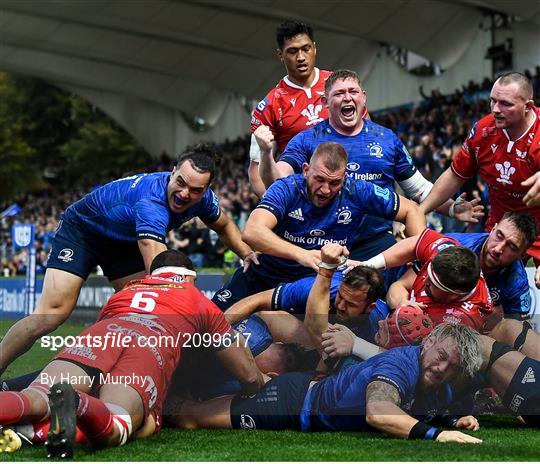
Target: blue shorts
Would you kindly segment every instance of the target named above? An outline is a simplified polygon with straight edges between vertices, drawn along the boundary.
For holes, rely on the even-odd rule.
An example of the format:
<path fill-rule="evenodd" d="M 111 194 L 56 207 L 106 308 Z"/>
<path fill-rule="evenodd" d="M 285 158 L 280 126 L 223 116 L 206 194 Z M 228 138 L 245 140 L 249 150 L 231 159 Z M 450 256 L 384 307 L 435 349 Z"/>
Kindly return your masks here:
<path fill-rule="evenodd" d="M 539 418 L 540 414 L 540 388 L 537 386 L 540 381 L 540 361 L 534 360 L 532 358 L 526 357 L 519 365 L 506 391 L 502 401 L 504 405 L 517 414 L 523 416 L 524 420 L 531 425 L 540 426 Z"/>
<path fill-rule="evenodd" d="M 286 429 L 301 430 L 300 417 L 304 400 L 311 382 L 314 376 L 314 372 L 290 372 L 271 379 L 260 392 L 251 397 L 245 397 L 238 395 L 232 400 L 230 411 L 232 428 L 253 430 L 257 429 L 274 430 L 282 430 Z"/>
<path fill-rule="evenodd" d="M 250 267 L 247 272 L 243 273 L 243 268 L 238 268 L 229 281 L 223 288 L 216 292 L 211 301 L 224 311 L 237 302 L 246 297 L 275 287 L 282 281 L 278 280 L 270 280 L 267 278 L 263 278 L 251 271 Z"/>
<path fill-rule="evenodd" d="M 128 241 L 113 239 L 88 231 L 84 226 L 61 219 L 52 241 L 52 245 L 47 264 L 47 268 L 59 269 L 78 276 L 86 280 L 91 271 L 98 265 L 103 269 L 104 273 L 110 281 L 139 272 L 144 271 L 145 267 L 143 259 L 138 247 L 137 241 Z"/>
<path fill-rule="evenodd" d="M 386 250 L 395 244 L 396 240 L 391 231 L 385 231 L 367 240 L 359 241 L 353 243 L 350 249 L 350 254 L 349 258 L 355 260 L 364 261 Z"/>

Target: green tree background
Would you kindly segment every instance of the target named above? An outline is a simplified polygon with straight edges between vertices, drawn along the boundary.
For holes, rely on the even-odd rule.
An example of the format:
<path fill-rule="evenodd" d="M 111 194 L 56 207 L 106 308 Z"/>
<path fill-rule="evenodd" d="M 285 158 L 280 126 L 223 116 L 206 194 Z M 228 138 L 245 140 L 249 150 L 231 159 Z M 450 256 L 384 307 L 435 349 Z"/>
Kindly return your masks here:
<path fill-rule="evenodd" d="M 151 156 L 122 127 L 97 108 L 78 96 L 38 79 L 22 77 L 0 72 L 0 202 L 7 202 L 52 185 L 65 189 L 72 187 L 88 188 L 128 172 L 133 172 L 151 163 Z"/>

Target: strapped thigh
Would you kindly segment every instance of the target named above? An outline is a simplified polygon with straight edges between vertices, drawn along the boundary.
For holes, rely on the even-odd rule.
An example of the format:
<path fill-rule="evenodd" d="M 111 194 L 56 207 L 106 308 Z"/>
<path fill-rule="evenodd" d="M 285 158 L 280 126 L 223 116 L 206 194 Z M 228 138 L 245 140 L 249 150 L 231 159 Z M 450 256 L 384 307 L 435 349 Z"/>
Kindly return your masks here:
<path fill-rule="evenodd" d="M 508 345 L 501 342 L 495 341 L 492 347 L 488 364 L 485 373 L 487 374 L 497 360 L 505 354 L 511 351 L 514 351 L 513 348 Z"/>
<path fill-rule="evenodd" d="M 528 321 L 524 321 L 523 324 L 523 328 L 521 332 L 516 338 L 514 342 L 513 346 L 515 350 L 520 351 L 525 343 L 528 331 L 533 329 L 531 325 Z"/>

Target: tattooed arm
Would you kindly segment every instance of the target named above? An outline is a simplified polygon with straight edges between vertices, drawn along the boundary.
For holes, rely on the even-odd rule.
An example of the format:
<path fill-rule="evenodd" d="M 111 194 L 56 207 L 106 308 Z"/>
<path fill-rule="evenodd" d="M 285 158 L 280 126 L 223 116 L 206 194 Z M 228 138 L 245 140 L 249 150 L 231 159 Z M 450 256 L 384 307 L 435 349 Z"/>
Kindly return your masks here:
<path fill-rule="evenodd" d="M 400 408 L 401 399 L 397 388 L 384 381 L 373 381 L 367 386 L 366 397 L 366 422 L 372 427 L 391 436 L 403 438 L 407 438 L 411 429 L 418 421 L 409 415 Z"/>
<path fill-rule="evenodd" d="M 394 386 L 382 381 L 373 381 L 367 386 L 366 397 L 366 422 L 372 427 L 391 436 L 402 438 L 409 438 L 411 429 L 420 422 L 408 414 L 400 408 L 401 400 L 398 390 Z M 474 443 L 482 443 L 480 439 L 471 436 L 458 431 L 440 431 L 434 440 L 441 442 Z M 423 438 L 417 436 L 412 438 Z"/>

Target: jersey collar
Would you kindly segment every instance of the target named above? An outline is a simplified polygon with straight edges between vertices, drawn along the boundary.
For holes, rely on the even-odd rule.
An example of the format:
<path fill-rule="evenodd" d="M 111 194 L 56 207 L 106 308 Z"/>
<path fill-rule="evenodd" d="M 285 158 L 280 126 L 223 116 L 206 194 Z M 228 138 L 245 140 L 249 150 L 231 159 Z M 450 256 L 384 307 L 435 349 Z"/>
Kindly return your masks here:
<path fill-rule="evenodd" d="M 310 89 L 316 85 L 319 79 L 319 74 L 320 76 L 319 70 L 316 66 L 314 69 L 315 75 L 315 77 L 310 87 L 303 87 L 296 84 L 291 81 L 287 74 L 283 79 L 283 81 L 289 86 L 296 89 L 305 90 Z"/>

